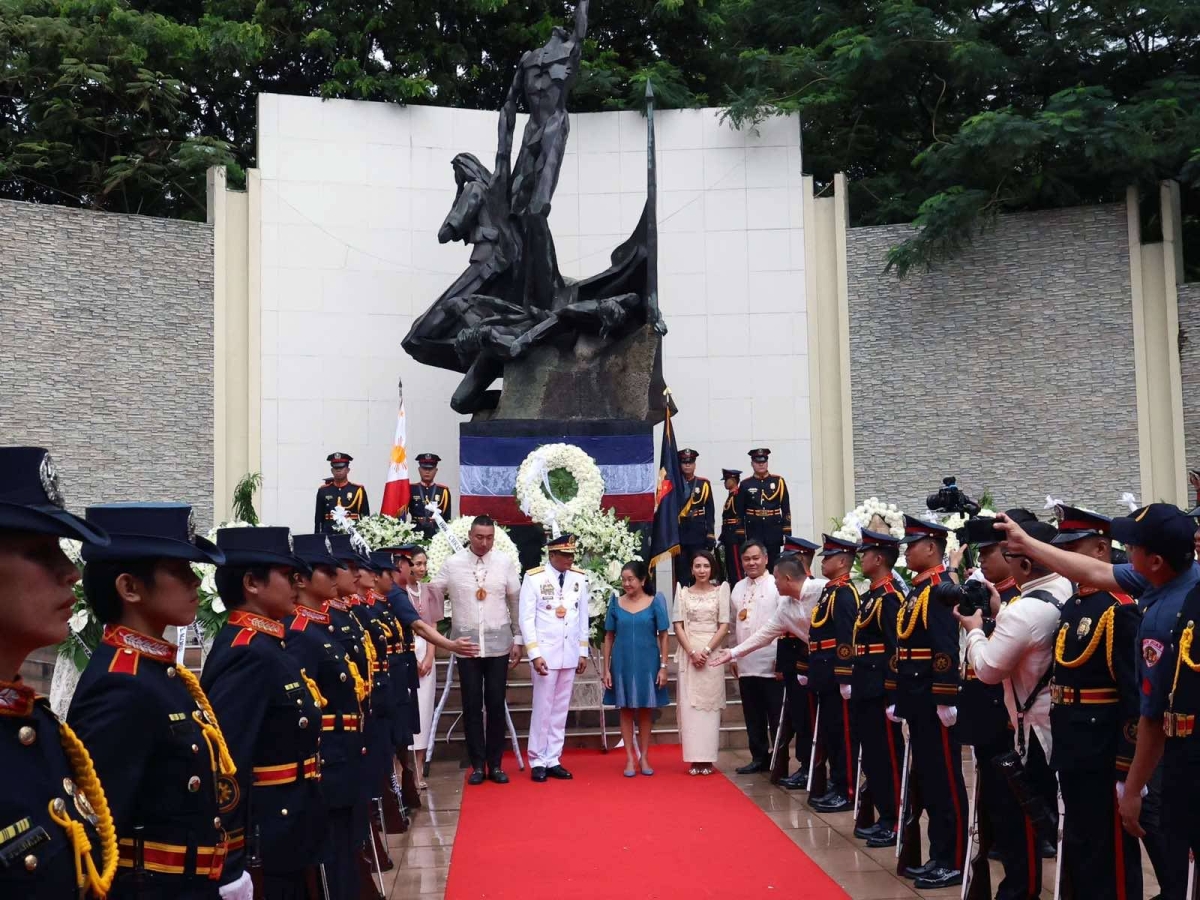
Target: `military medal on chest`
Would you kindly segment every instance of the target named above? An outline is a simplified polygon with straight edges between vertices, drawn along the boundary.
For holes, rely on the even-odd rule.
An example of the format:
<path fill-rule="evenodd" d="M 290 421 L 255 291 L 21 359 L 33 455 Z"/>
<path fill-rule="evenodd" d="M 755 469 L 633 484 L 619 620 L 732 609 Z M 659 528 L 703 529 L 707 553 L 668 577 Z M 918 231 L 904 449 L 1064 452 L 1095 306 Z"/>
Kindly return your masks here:
<path fill-rule="evenodd" d="M 483 602 L 487 597 L 487 591 L 485 586 L 487 571 L 485 567 L 477 565 L 474 571 L 475 579 L 477 583 L 477 589 L 474 595 L 478 601 Z"/>

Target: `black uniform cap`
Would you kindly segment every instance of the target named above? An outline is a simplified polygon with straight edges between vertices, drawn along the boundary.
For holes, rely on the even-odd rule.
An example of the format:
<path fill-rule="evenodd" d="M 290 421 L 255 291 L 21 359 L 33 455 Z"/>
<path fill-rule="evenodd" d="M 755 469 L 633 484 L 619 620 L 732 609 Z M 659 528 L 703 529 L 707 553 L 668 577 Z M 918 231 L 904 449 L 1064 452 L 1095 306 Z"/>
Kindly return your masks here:
<path fill-rule="evenodd" d="M 91 524 L 66 510 L 52 457 L 44 448 L 19 446 L 0 447 L 0 467 L 6 474 L 0 486 L 0 529 L 31 532 L 69 538 L 100 546 L 109 544 L 109 537 L 102 527 Z"/>
<path fill-rule="evenodd" d="M 1052 542 L 1056 545 L 1069 544 L 1087 537 L 1108 535 L 1111 530 L 1111 518 L 1094 512 L 1060 504 L 1055 507 L 1055 515 L 1058 520 L 1058 533 Z"/>

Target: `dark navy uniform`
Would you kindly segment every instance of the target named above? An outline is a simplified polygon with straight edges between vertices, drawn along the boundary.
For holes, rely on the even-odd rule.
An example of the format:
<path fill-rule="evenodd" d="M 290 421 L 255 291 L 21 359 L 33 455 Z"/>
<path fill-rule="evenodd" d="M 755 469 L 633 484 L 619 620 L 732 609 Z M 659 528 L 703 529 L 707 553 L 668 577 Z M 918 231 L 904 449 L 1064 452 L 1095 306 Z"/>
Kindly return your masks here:
<path fill-rule="evenodd" d="M 680 551 L 676 559 L 675 570 L 676 579 L 681 585 L 690 586 L 694 580 L 691 573 L 692 558 L 698 551 L 712 549 L 715 544 L 715 508 L 711 484 L 708 479 L 694 475 L 690 480 L 684 477 L 683 486 L 689 496 L 679 514 Z M 688 463 L 694 464 L 699 454 L 689 447 L 678 451 L 678 457 L 681 464 Z"/>
<path fill-rule="evenodd" d="M 818 738 L 830 764 L 829 788 L 831 793 L 850 801 L 855 794 L 854 773 L 856 754 L 850 734 L 847 702 L 840 694 L 840 685 L 850 685 L 852 680 L 853 634 L 859 603 L 858 593 L 848 575 L 828 581 L 813 612 L 809 638 L 809 688 L 817 694 L 819 709 Z"/>
<path fill-rule="evenodd" d="M 283 624 L 287 627 L 287 652 L 296 659 L 306 674 L 315 681 L 325 702 L 321 716 L 321 790 L 328 808 L 328 843 L 322 858 L 326 866 L 326 879 L 331 893 L 330 900 L 357 900 L 359 887 L 358 870 L 355 859 L 360 836 L 353 820 L 356 810 L 361 808 L 365 747 L 363 735 L 363 710 L 349 664 L 348 654 L 335 635 L 336 627 L 328 611 L 299 606 L 293 616 L 285 617 Z"/>
<path fill-rule="evenodd" d="M 230 724 L 227 742 L 238 770 L 237 784 L 242 798 L 239 827 L 244 829 L 242 840 L 231 840 L 228 864 L 241 868 L 257 830 L 267 898 L 303 896 L 307 871 L 323 849 L 327 820 L 325 802 L 320 790 L 320 747 L 322 711 L 298 660 L 286 650 L 286 629 L 280 622 L 236 608 L 215 639 L 203 671 L 202 683 L 219 720 Z"/>
<path fill-rule="evenodd" d="M 1166 793 L 1164 800 L 1165 826 L 1180 833 L 1194 855 L 1200 856 L 1200 781 L 1195 777 L 1200 765 L 1200 734 L 1196 727 L 1200 713 L 1200 654 L 1196 649 L 1197 637 L 1196 630 L 1200 620 L 1200 585 L 1192 588 L 1181 604 L 1179 622 L 1173 634 L 1178 636 L 1158 659 L 1156 665 L 1169 661 L 1171 665 L 1165 672 L 1164 687 L 1169 687 L 1162 724 L 1166 735 L 1163 759 L 1163 774 Z M 1147 655 L 1143 643 L 1143 660 Z"/>
<path fill-rule="evenodd" d="M 911 776 L 915 776 L 921 798 L 929 814 L 930 857 L 940 868 L 962 870 L 966 850 L 968 802 L 961 767 L 961 746 L 939 720 L 936 706 L 954 706 L 959 690 L 959 627 L 951 612 L 958 596 L 942 565 L 918 575 L 897 618 L 897 672 L 896 715 L 908 721 L 912 754 Z M 946 529 L 906 517 L 906 537 L 945 535 Z"/>
<path fill-rule="evenodd" d="M 885 709 L 893 702 L 895 687 L 896 618 L 903 600 L 889 575 L 872 583 L 868 594 L 862 599 L 854 626 L 852 692 L 849 708 L 854 739 L 862 747 L 862 767 L 870 787 L 870 796 L 878 813 L 881 830 L 894 831 L 897 822 L 903 753 L 903 736 L 899 725 L 888 720 Z"/>
<path fill-rule="evenodd" d="M 741 482 L 736 498 L 736 512 L 743 531 L 738 535 L 745 540 L 760 540 L 768 550 L 768 566 L 772 569 L 778 557 L 785 536 L 790 534 L 792 525 L 789 494 L 784 479 L 779 475 L 768 474 L 761 478 L 753 475 Z M 763 451 L 752 451 L 753 456 Z"/>
<path fill-rule="evenodd" d="M 231 773 L 222 770 L 214 740 L 206 739 L 202 725 L 206 716 L 185 683 L 187 675 L 175 667 L 176 646 L 120 626 L 109 625 L 82 675 L 71 702 L 68 721 L 88 747 L 103 785 L 119 838 L 120 869 L 109 898 L 160 898 L 164 900 L 217 898 L 227 850 L 226 822 L 234 823 L 239 789 Z M 136 858 L 134 835 L 139 826 L 143 843 L 140 860 Z"/>
<path fill-rule="evenodd" d="M 326 478 L 318 489 L 317 493 L 314 523 L 314 530 L 319 533 L 333 533 L 337 530 L 334 525 L 334 510 L 339 507 L 345 508 L 347 518 L 353 522 L 370 515 L 370 505 L 365 487 L 348 481 L 341 485 L 337 485 L 332 478 Z"/>
<path fill-rule="evenodd" d="M 68 819 L 83 824 L 92 847 L 90 856 L 99 872 L 106 862 L 103 845 L 95 826 L 97 813 L 80 788 L 77 767 L 71 763 L 63 744 L 69 741 L 45 698 L 36 698 L 33 690 L 18 682 L 0 681 L 0 766 L 7 775 L 4 791 L 0 791 L 0 896 L 33 900 L 59 900 L 78 897 L 74 851 L 68 833 L 51 816 L 48 806 L 52 801 Z"/>
<path fill-rule="evenodd" d="M 1133 757 L 1139 705 L 1135 649 L 1140 616 L 1136 603 L 1126 595 L 1088 589 L 1077 592 L 1062 608 L 1051 689 L 1052 767 L 1057 770 L 1065 809 L 1063 861 L 1076 896 L 1095 898 L 1137 898 L 1143 894 L 1139 841 L 1121 828 L 1114 782 L 1124 781 Z M 1117 835 L 1121 837 L 1120 857 L 1115 846 Z"/>
<path fill-rule="evenodd" d="M 722 510 L 720 541 L 723 551 L 725 566 L 725 578 L 731 587 L 743 578 L 740 556 L 740 543 L 744 536 L 744 529 L 737 507 L 737 486 L 728 491 Z M 739 479 L 741 474 L 740 470 L 723 469 L 723 478 L 727 480 L 731 478 Z"/>
<path fill-rule="evenodd" d="M 443 519 L 450 521 L 451 491 L 447 486 L 436 483 L 427 486 L 419 482 L 411 485 L 411 496 L 409 504 L 409 513 L 414 526 L 422 533 L 425 539 L 431 539 L 437 532 L 437 526 L 434 518 L 427 508 L 430 503 L 438 508 Z"/>

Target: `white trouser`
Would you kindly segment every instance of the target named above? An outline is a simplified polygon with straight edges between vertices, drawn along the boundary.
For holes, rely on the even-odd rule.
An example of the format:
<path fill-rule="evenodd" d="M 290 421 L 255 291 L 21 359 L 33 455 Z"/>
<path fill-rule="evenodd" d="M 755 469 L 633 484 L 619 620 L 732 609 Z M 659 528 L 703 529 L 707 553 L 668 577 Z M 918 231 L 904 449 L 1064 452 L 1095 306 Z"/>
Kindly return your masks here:
<path fill-rule="evenodd" d="M 559 764 L 564 742 L 566 723 L 576 671 L 575 668 L 563 669 L 550 669 L 546 675 L 540 675 L 530 667 L 533 686 L 532 714 L 527 749 L 531 767 L 552 767 Z"/>

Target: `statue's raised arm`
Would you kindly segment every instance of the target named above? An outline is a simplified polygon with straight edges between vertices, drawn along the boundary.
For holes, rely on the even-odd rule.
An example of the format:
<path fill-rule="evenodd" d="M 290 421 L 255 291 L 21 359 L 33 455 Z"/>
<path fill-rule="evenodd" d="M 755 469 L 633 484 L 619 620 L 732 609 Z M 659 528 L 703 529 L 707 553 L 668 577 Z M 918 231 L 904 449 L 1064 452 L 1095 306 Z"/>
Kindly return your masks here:
<path fill-rule="evenodd" d="M 587 32 L 589 0 L 579 0 L 575 13 L 575 27 L 573 36 L 577 44 L 580 48 Z M 576 53 L 581 53 L 581 49 L 576 49 Z"/>

